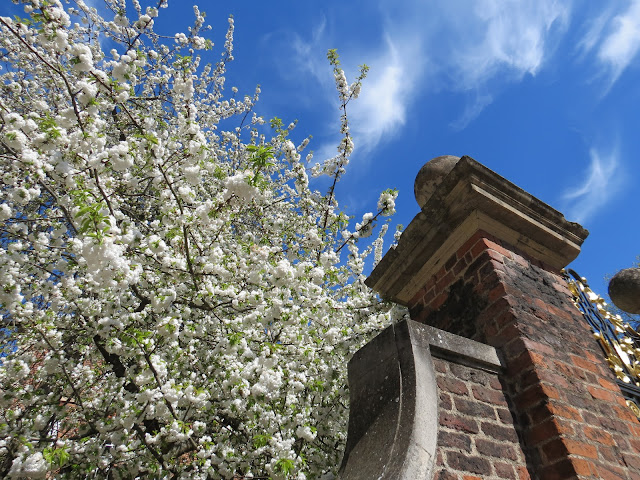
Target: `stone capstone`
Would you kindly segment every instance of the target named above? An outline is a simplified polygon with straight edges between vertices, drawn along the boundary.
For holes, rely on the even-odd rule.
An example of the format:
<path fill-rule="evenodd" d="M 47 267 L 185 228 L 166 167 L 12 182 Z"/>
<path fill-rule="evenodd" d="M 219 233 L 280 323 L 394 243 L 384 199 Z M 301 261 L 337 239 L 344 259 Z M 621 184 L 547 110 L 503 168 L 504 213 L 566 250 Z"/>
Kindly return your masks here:
<path fill-rule="evenodd" d="M 444 359 L 453 364 L 467 366 L 476 372 L 500 372 L 502 367 L 495 348 L 410 320 L 405 320 L 387 328 L 356 353 L 349 363 L 348 371 L 349 375 L 350 407 L 347 444 L 338 480 L 411 480 L 432 478 L 437 459 L 436 451 L 439 428 L 439 403 L 438 384 L 433 358 Z M 451 421 L 458 422 L 474 421 L 461 417 Z"/>
<path fill-rule="evenodd" d="M 614 304 L 620 309 L 632 314 L 636 314 L 640 313 L 640 268 L 635 267 L 622 270 L 615 275 L 611 280 L 609 284 L 608 291 L 610 297 Z"/>
<path fill-rule="evenodd" d="M 457 157 L 441 160 L 435 159 L 427 163 L 417 178 L 416 187 L 418 201 L 426 201 L 418 214 L 404 230 L 396 247 L 389 250 L 364 282 L 387 299 L 405 305 L 423 288 L 432 277 L 475 232 L 482 231 L 492 236 L 554 269 L 560 270 L 575 259 L 588 232 L 578 224 L 566 220 L 562 214 L 468 156 L 462 156 L 446 175 L 441 172 L 446 168 L 438 163 L 451 165 Z M 431 177 L 430 171 L 441 171 L 437 181 Z M 430 185 L 435 185 L 435 190 L 431 194 Z"/>
<path fill-rule="evenodd" d="M 433 158 L 423 165 L 416 177 L 414 185 L 414 194 L 417 202 L 421 208 L 425 205 L 443 179 L 453 168 L 460 159 L 460 157 L 449 155 L 444 155 Z"/>

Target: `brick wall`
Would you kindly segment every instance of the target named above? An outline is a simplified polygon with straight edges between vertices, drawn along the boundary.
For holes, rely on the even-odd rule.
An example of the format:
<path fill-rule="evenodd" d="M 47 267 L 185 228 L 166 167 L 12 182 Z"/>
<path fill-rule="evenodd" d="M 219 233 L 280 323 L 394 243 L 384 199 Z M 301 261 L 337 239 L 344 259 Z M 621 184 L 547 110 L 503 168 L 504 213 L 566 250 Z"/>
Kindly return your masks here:
<path fill-rule="evenodd" d="M 640 424 L 628 408 L 602 353 L 581 314 L 573 305 L 570 293 L 559 271 L 528 256 L 484 231 L 477 231 L 457 250 L 414 296 L 409 305 L 412 319 L 497 347 L 507 368 L 500 380 L 514 413 L 514 427 L 521 437 L 532 478 L 549 479 L 640 479 Z M 476 392 L 468 387 L 455 371 L 451 377 L 442 381 L 444 416 L 453 414 L 472 423 L 469 416 L 461 415 L 454 400 L 461 402 L 465 395 L 476 400 Z M 450 460 L 477 457 L 485 462 L 465 463 L 468 476 L 486 466 L 492 457 L 487 450 L 481 457 L 475 439 L 472 444 L 461 443 L 462 448 L 442 453 L 442 465 L 454 470 Z M 498 389 L 488 386 L 486 392 L 493 391 L 493 398 L 499 406 Z M 491 464 L 490 475 L 497 475 L 495 465 Z M 451 391 L 456 385 L 462 390 L 459 394 Z M 473 478 L 453 475 L 440 478 Z M 472 427 L 482 429 L 480 420 Z M 488 479 L 488 470 L 479 477 Z M 451 400 L 452 410 L 445 410 Z"/>
<path fill-rule="evenodd" d="M 525 458 L 503 390 L 501 382 L 497 374 L 454 363 L 441 359 L 434 359 L 439 396 L 439 425 L 435 480 L 492 479 L 526 480 L 530 478 L 525 463 Z"/>

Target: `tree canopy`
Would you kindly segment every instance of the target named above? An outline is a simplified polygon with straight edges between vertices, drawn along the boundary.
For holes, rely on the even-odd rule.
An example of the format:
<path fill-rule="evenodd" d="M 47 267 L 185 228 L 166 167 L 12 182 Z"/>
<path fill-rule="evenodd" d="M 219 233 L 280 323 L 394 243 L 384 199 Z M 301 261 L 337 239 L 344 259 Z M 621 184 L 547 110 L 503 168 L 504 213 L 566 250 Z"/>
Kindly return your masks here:
<path fill-rule="evenodd" d="M 392 320 L 393 307 L 380 301 L 363 283 L 365 258 L 380 259 L 386 222 L 364 246 L 357 241 L 371 234 L 377 220 L 394 212 L 395 191 L 383 191 L 376 209 L 353 226 L 336 201 L 337 182 L 345 172 L 353 146 L 347 115 L 348 104 L 357 97 L 367 68 L 350 85 L 333 50 L 328 56 L 336 81 L 341 119 L 341 137 L 335 156 L 316 163 L 307 152 L 309 138 L 297 144 L 290 138 L 295 125 L 275 118 L 266 123 L 255 111 L 260 89 L 243 96 L 225 83 L 226 68 L 233 57 L 233 18 L 219 60 L 207 65 L 202 58 L 213 45 L 205 36 L 205 16 L 196 6 L 190 31 L 167 38 L 154 32 L 154 23 L 167 0 L 145 8 L 138 1 L 106 0 L 103 16 L 81 0 L 64 5 L 58 0 L 23 0 L 25 18 L 0 18 L 0 55 L 4 65 L 0 80 L 0 306 L 11 344 L 0 368 L 0 476 L 15 478 L 184 478 L 195 479 L 268 478 L 329 478 L 338 466 L 346 433 L 346 361 L 360 345 Z M 330 176 L 329 190 L 321 193 L 310 187 L 310 176 Z"/>

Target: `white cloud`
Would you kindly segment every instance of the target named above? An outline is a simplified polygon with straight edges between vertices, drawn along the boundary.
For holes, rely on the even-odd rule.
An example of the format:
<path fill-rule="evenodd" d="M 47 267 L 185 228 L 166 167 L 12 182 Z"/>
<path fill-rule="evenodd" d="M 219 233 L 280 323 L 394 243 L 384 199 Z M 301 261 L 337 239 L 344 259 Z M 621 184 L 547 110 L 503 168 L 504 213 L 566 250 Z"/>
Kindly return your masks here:
<path fill-rule="evenodd" d="M 493 97 L 488 94 L 482 94 L 476 93 L 474 101 L 468 103 L 464 111 L 460 117 L 449 124 L 455 130 L 462 130 L 481 113 L 483 109 L 493 101 Z"/>
<path fill-rule="evenodd" d="M 593 21 L 592 25 L 580 43 L 580 47 L 587 52 L 595 49 L 597 59 L 602 68 L 602 74 L 607 77 L 609 89 L 617 80 L 620 76 L 630 65 L 640 50 L 640 0 L 632 0 L 625 11 L 615 13 L 611 7 L 603 12 Z"/>
<path fill-rule="evenodd" d="M 549 53 L 553 50 L 554 33 L 562 32 L 567 24 L 569 16 L 568 3 L 560 3 L 552 0 L 531 2 L 486 0 L 474 4 L 475 8 L 465 14 L 469 17 L 466 30 L 458 32 L 459 42 L 452 53 L 451 66 L 458 75 L 459 85 L 464 88 L 472 88 L 496 76 L 507 74 L 518 80 L 525 74 L 537 75 Z"/>
<path fill-rule="evenodd" d="M 406 109 L 413 97 L 422 94 L 446 91 L 466 94 L 468 101 L 459 117 L 450 124 L 454 129 L 462 129 L 477 117 L 507 83 L 518 82 L 526 75 L 536 75 L 545 65 L 568 26 L 571 10 L 571 1 L 543 0 L 524 2 L 513 0 L 433 0 L 426 2 L 419 0 L 381 1 L 386 17 L 385 26 L 387 34 L 397 49 L 397 56 L 387 56 L 390 65 L 399 64 L 412 74 L 412 85 L 403 85 L 404 96 L 394 95 Z M 425 58 L 429 59 L 418 66 L 412 65 L 413 58 Z M 424 88 L 422 92 L 416 90 L 418 85 Z"/>
<path fill-rule="evenodd" d="M 618 185 L 618 169 L 619 163 L 617 150 L 606 153 L 593 147 L 590 151 L 590 163 L 586 177 L 580 185 L 564 192 L 563 199 L 569 204 L 567 217 L 571 220 L 581 223 L 588 219 L 610 199 L 612 195 L 616 193 Z"/>
<path fill-rule="evenodd" d="M 612 21 L 612 30 L 600 46 L 598 53 L 599 60 L 609 66 L 611 78 L 612 85 L 624 70 L 626 69 L 638 52 L 640 48 L 640 1 L 635 1 L 630 5 L 628 10 L 624 14 L 616 16 Z"/>
<path fill-rule="evenodd" d="M 383 138 L 392 138 L 406 122 L 407 105 L 414 94 L 415 84 L 421 72 L 421 55 L 411 46 L 418 46 L 415 42 L 400 42 L 405 48 L 400 52 L 393 39 L 387 34 L 386 41 L 386 48 L 378 52 L 376 58 L 372 58 L 371 64 L 375 66 L 369 77 L 365 81 L 362 95 L 353 105 L 351 116 L 351 123 L 354 127 L 353 133 L 356 140 L 356 147 L 362 147 L 365 152 L 370 152 Z"/>
<path fill-rule="evenodd" d="M 378 22 L 383 41 L 367 41 L 349 36 L 336 43 L 329 32 L 349 32 L 332 19 L 328 28 L 328 20 L 322 19 L 311 35 L 305 38 L 295 34 L 289 44 L 296 63 L 295 70 L 313 75 L 323 87 L 328 102 L 335 103 L 335 93 L 324 57 L 327 45 L 338 46 L 345 67 L 364 61 L 371 66 L 370 74 L 364 83 L 362 96 L 349 109 L 357 153 L 369 152 L 381 142 L 392 140 L 400 133 L 416 97 L 446 91 L 464 94 L 468 100 L 458 118 L 450 124 L 452 128 L 463 129 L 480 114 L 507 83 L 520 81 L 525 74 L 536 75 L 544 66 L 568 24 L 571 1 L 541 0 L 526 2 L 512 0 L 379 0 L 379 15 L 368 14 L 368 21 Z"/>

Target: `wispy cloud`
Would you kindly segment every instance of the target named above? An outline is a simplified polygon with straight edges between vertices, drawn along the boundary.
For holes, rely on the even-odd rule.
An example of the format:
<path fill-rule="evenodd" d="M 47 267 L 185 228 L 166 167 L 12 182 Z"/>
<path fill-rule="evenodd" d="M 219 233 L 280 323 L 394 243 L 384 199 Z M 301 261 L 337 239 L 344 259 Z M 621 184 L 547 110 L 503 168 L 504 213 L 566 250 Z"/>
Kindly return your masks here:
<path fill-rule="evenodd" d="M 525 75 L 536 76 L 555 51 L 556 47 L 569 24 L 572 2 L 558 2 L 554 0 L 541 0 L 530 2 L 484 0 L 476 2 L 439 2 L 433 12 L 439 20 L 426 41 L 425 51 L 434 52 L 432 62 L 440 67 L 434 74 L 434 84 L 442 89 L 455 92 L 469 92 L 467 105 L 459 117 L 450 124 L 454 129 L 463 129 L 479 115 L 508 84 L 521 81 Z"/>
<path fill-rule="evenodd" d="M 420 47 L 414 42 L 401 41 L 402 45 L 413 45 L 410 49 L 405 48 L 400 52 L 394 39 L 387 35 L 384 50 L 377 52 L 377 58 L 372 58 L 371 63 L 378 66 L 365 81 L 365 87 L 362 95 L 354 104 L 352 111 L 352 123 L 356 139 L 366 153 L 371 150 L 384 138 L 392 138 L 406 122 L 407 107 L 410 100 L 414 94 L 415 84 L 420 75 L 422 68 L 420 62 L 421 55 L 415 50 Z"/>
<path fill-rule="evenodd" d="M 385 90 L 387 98 L 391 99 L 400 111 L 399 117 L 403 118 L 412 99 L 419 95 L 447 91 L 466 94 L 468 101 L 458 119 L 451 123 L 452 128 L 461 130 L 477 117 L 506 84 L 520 81 L 526 75 L 536 75 L 545 65 L 568 26 L 571 12 L 571 1 L 539 0 L 532 2 L 493 0 L 468 1 L 464 0 L 434 0 L 427 2 L 420 0 L 384 0 L 380 2 L 388 44 L 395 46 L 393 54 L 388 50 L 376 56 L 390 66 L 401 67 L 401 88 Z"/>
<path fill-rule="evenodd" d="M 590 163 L 585 178 L 581 184 L 567 190 L 562 197 L 568 205 L 567 216 L 570 220 L 582 223 L 594 214 L 617 192 L 619 185 L 618 177 L 619 163 L 619 155 L 617 149 L 607 152 L 594 148 L 590 149 Z"/>
<path fill-rule="evenodd" d="M 332 18 L 330 28 L 323 18 L 310 36 L 303 38 L 295 34 L 289 44 L 297 69 L 313 76 L 324 86 L 329 102 L 335 98 L 324 58 L 325 46 L 346 44 L 348 48 L 339 48 L 345 64 L 364 61 L 372 66 L 370 76 L 366 79 L 362 97 L 355 102 L 350 112 L 357 151 L 365 153 L 375 148 L 380 142 L 392 140 L 402 129 L 418 96 L 446 91 L 463 94 L 468 102 L 450 126 L 459 130 L 471 123 L 507 84 L 520 81 L 525 75 L 536 75 L 544 66 L 568 25 L 571 1 L 543 0 L 524 2 L 512 0 L 430 0 L 379 0 L 377 16 L 369 14 L 368 20 L 378 22 L 383 41 L 366 42 L 353 38 L 334 43 L 330 32 L 347 31 Z"/>
<path fill-rule="evenodd" d="M 466 13 L 468 30 L 460 32 L 459 44 L 455 46 L 451 60 L 451 66 L 458 76 L 459 87 L 472 88 L 499 75 L 510 75 L 512 80 L 518 80 L 525 74 L 536 75 L 553 49 L 556 37 L 567 27 L 570 12 L 569 3 L 562 3 L 550 0 L 527 2 L 486 0 L 474 3 L 475 8 Z"/>
<path fill-rule="evenodd" d="M 468 103 L 464 111 L 460 117 L 449 124 L 455 130 L 462 130 L 481 113 L 483 109 L 493 101 L 493 96 L 486 94 L 482 94 L 476 93 L 474 100 Z"/>
<path fill-rule="evenodd" d="M 592 25 L 580 43 L 580 47 L 587 52 L 594 50 L 598 61 L 602 69 L 602 73 L 608 80 L 608 90 L 629 66 L 640 51 L 640 0 L 632 0 L 624 11 L 614 12 L 611 7 L 605 10 L 593 21 Z"/>

